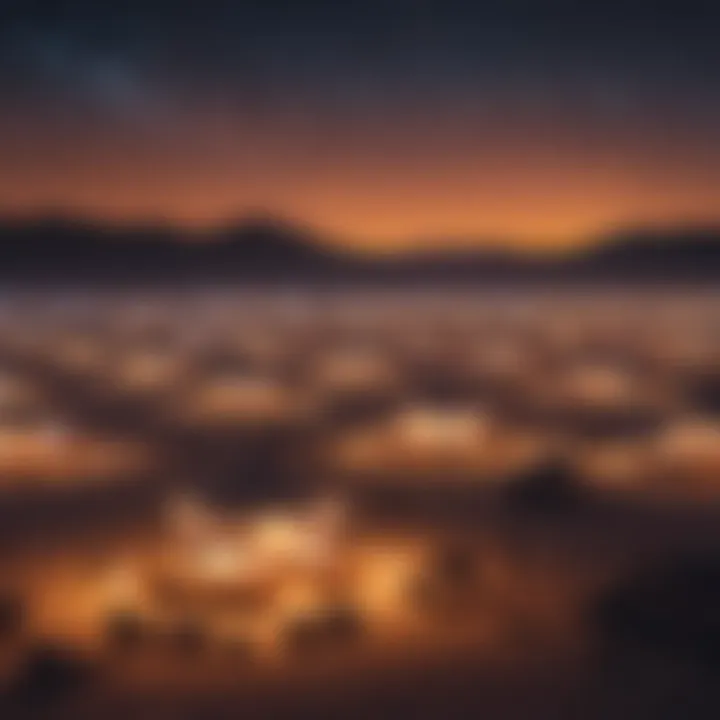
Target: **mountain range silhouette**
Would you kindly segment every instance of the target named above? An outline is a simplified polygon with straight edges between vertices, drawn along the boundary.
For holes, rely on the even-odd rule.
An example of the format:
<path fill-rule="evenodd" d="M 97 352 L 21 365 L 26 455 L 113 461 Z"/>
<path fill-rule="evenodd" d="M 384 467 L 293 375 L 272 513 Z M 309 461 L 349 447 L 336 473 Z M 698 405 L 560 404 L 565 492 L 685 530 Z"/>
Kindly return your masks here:
<path fill-rule="evenodd" d="M 276 282 L 355 282 L 364 284 L 385 283 L 493 284 L 515 282 L 710 282 L 720 280 L 720 227 L 629 228 L 607 234 L 566 253 L 549 255 L 503 248 L 496 243 L 490 246 L 479 238 L 475 249 L 454 250 L 439 238 L 433 248 L 390 255 L 352 252 L 303 227 L 270 216 L 248 218 L 201 234 L 160 224 L 114 224 L 69 217 L 42 217 L 26 219 L 0 219 L 0 280 L 7 284 L 27 282 L 113 284 L 193 282 L 269 283 Z"/>

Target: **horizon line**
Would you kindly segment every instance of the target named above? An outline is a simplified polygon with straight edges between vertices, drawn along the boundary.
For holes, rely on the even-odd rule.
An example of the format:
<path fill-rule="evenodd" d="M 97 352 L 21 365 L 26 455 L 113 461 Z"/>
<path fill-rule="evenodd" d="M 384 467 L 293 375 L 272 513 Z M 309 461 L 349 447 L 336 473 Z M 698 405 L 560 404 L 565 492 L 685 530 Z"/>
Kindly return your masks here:
<path fill-rule="evenodd" d="M 177 233 L 179 242 L 214 242 L 223 232 L 265 226 L 305 235 L 303 240 L 313 245 L 361 255 L 384 255 L 431 254 L 441 252 L 462 253 L 487 251 L 544 256 L 568 254 L 605 244 L 622 235 L 655 234 L 661 236 L 694 233 L 720 234 L 720 219 L 692 218 L 661 222 L 656 221 L 644 222 L 640 220 L 608 224 L 597 230 L 554 238 L 555 242 L 529 242 L 514 234 L 432 232 L 408 236 L 404 241 L 393 240 L 384 245 L 382 238 L 349 239 L 348 235 L 323 229 L 316 224 L 262 208 L 252 209 L 207 222 L 187 222 L 160 214 L 121 217 L 90 212 L 67 207 L 39 207 L 28 210 L 3 209 L 0 205 L 0 227 L 11 224 L 28 225 L 43 223 L 102 229 L 115 229 L 132 231 L 153 230 Z"/>

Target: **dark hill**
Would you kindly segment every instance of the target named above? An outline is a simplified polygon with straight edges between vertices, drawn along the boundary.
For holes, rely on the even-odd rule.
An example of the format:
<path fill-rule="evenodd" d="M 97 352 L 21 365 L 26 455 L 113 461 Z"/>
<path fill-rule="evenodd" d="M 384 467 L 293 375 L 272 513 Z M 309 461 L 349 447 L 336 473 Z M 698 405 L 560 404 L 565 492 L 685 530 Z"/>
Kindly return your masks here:
<path fill-rule="evenodd" d="M 640 229 L 613 233 L 577 252 L 550 258 L 498 249 L 497 241 L 490 249 L 479 241 L 477 250 L 433 250 L 386 257 L 361 256 L 330 249 L 335 246 L 306 229 L 265 216 L 231 224 L 201 235 L 158 224 L 136 225 L 115 225 L 65 218 L 43 218 L 24 221 L 0 221 L 0 280 L 6 283 L 42 282 L 111 284 L 115 283 L 320 281 L 329 282 L 461 284 L 515 282 L 712 282 L 720 280 L 720 228 Z"/>
<path fill-rule="evenodd" d="M 600 239 L 593 248 L 576 262 L 578 270 L 591 276 L 601 274 L 622 279 L 698 279 L 720 279 L 720 228 L 700 227 L 696 228 L 669 228 L 657 230 L 643 229 L 624 231 Z"/>

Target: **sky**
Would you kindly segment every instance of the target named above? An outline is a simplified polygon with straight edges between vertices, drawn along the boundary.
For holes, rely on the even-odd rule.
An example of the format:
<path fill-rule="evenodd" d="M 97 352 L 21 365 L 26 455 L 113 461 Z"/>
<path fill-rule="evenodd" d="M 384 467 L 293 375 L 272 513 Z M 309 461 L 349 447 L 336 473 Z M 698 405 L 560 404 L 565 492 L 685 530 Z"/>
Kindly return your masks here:
<path fill-rule="evenodd" d="M 307 224 L 354 246 L 378 249 L 449 243 L 504 242 L 535 247 L 562 247 L 628 224 L 720 223 L 720 4 L 713 2 L 580 2 L 529 0 L 279 0 L 175 2 L 160 0 L 0 0 L 0 213 L 68 212 L 113 220 L 163 220 L 201 228 L 262 211 Z"/>

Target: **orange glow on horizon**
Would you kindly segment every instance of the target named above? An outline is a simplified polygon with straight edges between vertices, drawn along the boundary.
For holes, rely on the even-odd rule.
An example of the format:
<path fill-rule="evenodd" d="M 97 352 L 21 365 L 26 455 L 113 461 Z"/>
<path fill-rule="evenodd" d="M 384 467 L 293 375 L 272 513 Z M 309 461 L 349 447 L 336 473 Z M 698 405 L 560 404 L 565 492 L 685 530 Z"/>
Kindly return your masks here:
<path fill-rule="evenodd" d="M 593 239 L 595 235 L 626 225 L 720 224 L 720 164 L 714 158 L 718 153 L 685 133 L 677 139 L 632 128 L 611 131 L 569 123 L 566 128 L 547 122 L 533 127 L 473 126 L 469 120 L 403 123 L 395 121 L 358 130 L 346 127 L 318 127 L 293 117 L 274 124 L 248 120 L 236 127 L 225 119 L 196 119 L 172 126 L 164 136 L 133 137 L 92 130 L 11 127 L 7 161 L 0 170 L 0 210 L 11 214 L 54 211 L 115 221 L 159 220 L 199 229 L 240 220 L 258 210 L 316 229 L 330 241 L 370 251 L 500 242 L 521 248 L 560 249 Z"/>

